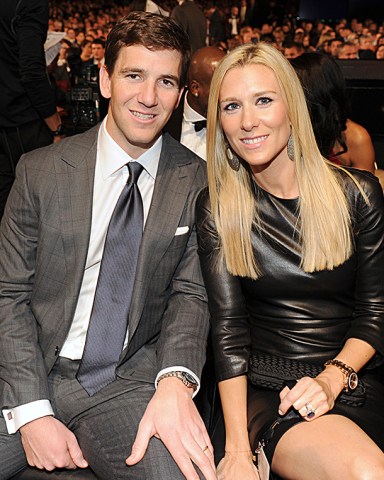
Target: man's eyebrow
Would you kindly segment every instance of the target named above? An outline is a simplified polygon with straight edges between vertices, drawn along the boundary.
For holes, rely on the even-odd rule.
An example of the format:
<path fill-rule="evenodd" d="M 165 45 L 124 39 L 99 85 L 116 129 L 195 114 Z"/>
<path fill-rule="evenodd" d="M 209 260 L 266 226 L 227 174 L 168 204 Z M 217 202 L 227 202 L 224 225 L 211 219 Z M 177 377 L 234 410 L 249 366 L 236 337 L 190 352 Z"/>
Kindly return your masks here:
<path fill-rule="evenodd" d="M 120 75 L 124 75 L 133 73 L 136 74 L 141 74 L 146 73 L 146 70 L 138 67 L 123 67 L 119 72 Z M 180 80 L 179 76 L 171 74 L 167 74 L 165 73 L 158 78 L 161 79 L 166 79 L 176 81 L 174 82 L 179 83 Z"/>
<path fill-rule="evenodd" d="M 144 69 L 136 67 L 124 67 L 118 71 L 120 72 L 118 73 L 125 75 L 123 74 L 134 73 L 144 73 L 145 71 Z"/>
<path fill-rule="evenodd" d="M 179 77 L 172 74 L 165 74 L 160 77 L 162 79 L 166 79 L 176 81 L 174 82 L 179 83 L 180 79 Z"/>

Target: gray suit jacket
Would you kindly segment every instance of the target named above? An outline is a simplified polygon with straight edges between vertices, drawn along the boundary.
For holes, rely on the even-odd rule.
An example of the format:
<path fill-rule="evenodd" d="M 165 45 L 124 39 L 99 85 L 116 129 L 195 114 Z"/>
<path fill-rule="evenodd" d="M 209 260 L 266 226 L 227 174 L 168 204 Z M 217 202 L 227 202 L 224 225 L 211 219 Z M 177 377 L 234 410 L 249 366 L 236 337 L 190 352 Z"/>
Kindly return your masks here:
<path fill-rule="evenodd" d="M 37 150 L 24 156 L 18 166 L 16 180 L 9 199 L 0 232 L 0 408 L 10 407 L 49 397 L 47 377 L 67 336 L 74 314 L 84 271 L 90 234 L 92 210 L 92 199 L 98 126 L 81 135 L 71 137 L 49 147 Z M 204 361 L 209 319 L 206 295 L 197 254 L 195 223 L 195 199 L 206 182 L 205 164 L 196 156 L 165 133 L 152 201 L 142 240 L 130 311 L 129 342 L 118 363 L 123 366 L 147 345 L 153 354 L 153 371 L 147 377 L 152 378 L 160 369 L 175 365 L 183 365 L 200 375 Z M 174 236 L 179 226 L 189 226 L 188 234 Z"/>

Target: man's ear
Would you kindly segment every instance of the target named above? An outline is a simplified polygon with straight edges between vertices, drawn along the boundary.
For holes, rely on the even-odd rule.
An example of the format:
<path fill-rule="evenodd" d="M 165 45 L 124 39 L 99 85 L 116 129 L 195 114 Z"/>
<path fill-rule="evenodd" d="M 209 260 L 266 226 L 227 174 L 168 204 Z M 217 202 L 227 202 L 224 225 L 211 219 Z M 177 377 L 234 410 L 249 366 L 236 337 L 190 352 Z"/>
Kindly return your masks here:
<path fill-rule="evenodd" d="M 194 80 L 193 79 L 190 83 L 189 88 L 190 91 L 193 96 L 198 96 L 199 92 L 199 88 L 200 86 L 198 81 Z"/>
<path fill-rule="evenodd" d="M 104 98 L 111 98 L 111 82 L 109 74 L 104 64 L 100 69 L 99 73 L 100 77 L 99 79 L 100 85 L 100 89 L 101 93 Z"/>
<path fill-rule="evenodd" d="M 180 88 L 177 101 L 175 105 L 174 110 L 176 110 L 179 105 L 182 95 L 184 91 L 185 87 L 184 86 Z"/>

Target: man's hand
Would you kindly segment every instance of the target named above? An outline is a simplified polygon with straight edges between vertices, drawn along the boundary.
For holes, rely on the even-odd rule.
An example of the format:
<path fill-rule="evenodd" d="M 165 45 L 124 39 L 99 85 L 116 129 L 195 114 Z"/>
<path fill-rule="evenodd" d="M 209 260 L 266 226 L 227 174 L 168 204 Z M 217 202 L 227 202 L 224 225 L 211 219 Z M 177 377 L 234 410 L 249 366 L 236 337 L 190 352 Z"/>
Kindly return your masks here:
<path fill-rule="evenodd" d="M 51 416 L 47 416 L 35 420 L 21 427 L 20 432 L 23 446 L 27 459 L 29 465 L 50 471 L 56 468 L 61 468 L 74 469 L 78 467 L 83 468 L 89 466 L 84 458 L 75 436 L 63 423 Z"/>
<path fill-rule="evenodd" d="M 136 439 L 132 447 L 132 452 L 125 462 L 129 465 L 133 465 L 139 462 L 144 456 L 150 439 L 153 435 L 161 440 L 167 448 L 187 480 L 199 480 L 199 477 L 192 463 L 196 464 L 207 480 L 217 480 L 213 455 L 213 448 L 203 422 L 192 399 L 192 390 L 186 387 L 179 379 L 170 377 L 160 381 L 156 392 L 150 402 L 140 423 Z"/>

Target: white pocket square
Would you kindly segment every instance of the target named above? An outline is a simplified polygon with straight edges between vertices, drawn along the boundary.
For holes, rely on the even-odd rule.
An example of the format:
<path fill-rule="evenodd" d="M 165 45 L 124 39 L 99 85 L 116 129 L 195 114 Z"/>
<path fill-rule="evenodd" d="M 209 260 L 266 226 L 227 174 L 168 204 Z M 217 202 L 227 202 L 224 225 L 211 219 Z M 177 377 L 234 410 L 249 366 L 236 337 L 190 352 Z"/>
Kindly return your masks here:
<path fill-rule="evenodd" d="M 183 227 L 178 227 L 176 231 L 175 236 L 186 234 L 189 230 L 189 227 L 187 226 L 181 226 Z"/>

